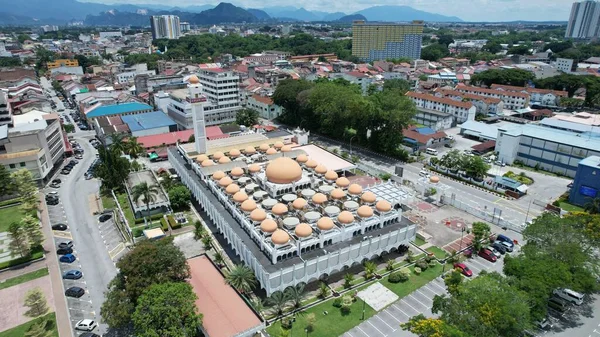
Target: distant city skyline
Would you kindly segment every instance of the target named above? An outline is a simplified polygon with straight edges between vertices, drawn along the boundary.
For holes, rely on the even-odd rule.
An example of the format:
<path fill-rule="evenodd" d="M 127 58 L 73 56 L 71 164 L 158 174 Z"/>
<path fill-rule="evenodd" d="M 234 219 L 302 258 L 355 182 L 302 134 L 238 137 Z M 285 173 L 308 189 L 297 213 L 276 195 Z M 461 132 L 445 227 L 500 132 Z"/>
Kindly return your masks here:
<path fill-rule="evenodd" d="M 289 0 L 243 0 L 239 1 L 226 1 L 245 8 L 258 8 L 288 6 L 297 7 L 303 7 L 308 10 L 328 12 L 342 12 L 349 14 L 372 6 L 383 5 L 409 6 L 419 10 L 451 16 L 456 16 L 466 21 L 512 21 L 519 20 L 542 21 L 568 21 L 571 8 L 573 1 L 565 0 L 530 0 L 526 1 L 512 0 L 374 0 L 338 1 L 324 2 L 316 1 L 306 2 L 300 5 L 297 1 Z M 89 2 L 109 4 L 128 4 L 141 5 L 146 4 L 178 7 L 197 6 L 208 4 L 217 5 L 220 1 L 174 0 L 167 2 L 163 0 L 102 0 L 84 1 L 80 2 Z"/>

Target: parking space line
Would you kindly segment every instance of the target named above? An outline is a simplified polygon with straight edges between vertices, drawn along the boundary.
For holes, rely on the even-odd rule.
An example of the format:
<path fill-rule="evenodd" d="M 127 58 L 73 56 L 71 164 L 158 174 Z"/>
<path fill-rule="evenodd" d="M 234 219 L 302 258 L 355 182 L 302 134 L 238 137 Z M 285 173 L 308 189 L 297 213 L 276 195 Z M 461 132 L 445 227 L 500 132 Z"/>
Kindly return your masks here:
<path fill-rule="evenodd" d="M 365 321 L 382 335 L 385 336 L 387 335 L 380 330 L 372 323 L 371 324 L 370 320 Z"/>
<path fill-rule="evenodd" d="M 429 300 L 431 300 L 433 299 L 428 297 L 430 296 L 428 296 L 418 289 L 416 291 L 420 293 L 422 295 Z"/>
<path fill-rule="evenodd" d="M 379 317 L 379 315 L 375 315 L 374 317 L 376 317 L 387 326 L 392 329 L 392 332 L 398 330 L 396 329 L 389 325 L 389 324 Z"/>
<path fill-rule="evenodd" d="M 368 335 L 363 329 L 362 331 L 362 327 L 361 329 L 359 324 L 358 326 L 355 327 L 363 334 L 368 337 L 369 337 L 369 333 Z"/>
<path fill-rule="evenodd" d="M 386 310 L 388 309 L 384 310 L 383 309 L 382 313 L 385 313 L 394 320 L 399 323 L 401 323 L 401 321 L 397 319 L 391 314 Z"/>
<path fill-rule="evenodd" d="M 421 287 L 427 290 L 435 295 L 440 295 L 445 293 L 443 292 L 439 293 L 434 290 L 427 284 L 425 285 L 423 286 L 425 287 Z"/>
<path fill-rule="evenodd" d="M 402 302 L 412 309 L 419 314 L 420 313 L 422 313 L 421 310 L 418 310 L 408 303 L 406 300 L 402 299 L 401 298 L 401 302 Z"/>
<path fill-rule="evenodd" d="M 445 294 L 446 290 L 446 289 L 435 283 L 435 281 L 433 281 L 427 284 L 432 284 L 440 289 L 444 291 Z"/>
<path fill-rule="evenodd" d="M 403 314 L 408 318 L 413 317 L 409 315 L 402 310 L 397 306 L 396 305 L 396 304 L 391 305 Z"/>
<path fill-rule="evenodd" d="M 425 308 L 429 310 L 431 307 L 418 300 L 416 297 L 411 294 L 409 294 L 408 297 L 411 297 L 413 299 L 421 305 L 425 307 Z"/>

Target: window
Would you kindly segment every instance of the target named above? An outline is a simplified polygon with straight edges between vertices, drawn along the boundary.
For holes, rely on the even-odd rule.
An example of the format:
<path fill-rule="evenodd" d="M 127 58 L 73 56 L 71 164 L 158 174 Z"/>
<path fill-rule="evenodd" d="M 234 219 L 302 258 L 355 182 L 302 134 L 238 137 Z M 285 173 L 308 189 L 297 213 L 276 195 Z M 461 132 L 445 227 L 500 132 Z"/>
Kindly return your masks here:
<path fill-rule="evenodd" d="M 12 169 L 16 168 L 16 165 L 14 164 L 9 164 L 9 167 Z"/>
<path fill-rule="evenodd" d="M 25 167 L 26 165 L 26 163 L 24 162 L 20 162 L 20 167 Z"/>

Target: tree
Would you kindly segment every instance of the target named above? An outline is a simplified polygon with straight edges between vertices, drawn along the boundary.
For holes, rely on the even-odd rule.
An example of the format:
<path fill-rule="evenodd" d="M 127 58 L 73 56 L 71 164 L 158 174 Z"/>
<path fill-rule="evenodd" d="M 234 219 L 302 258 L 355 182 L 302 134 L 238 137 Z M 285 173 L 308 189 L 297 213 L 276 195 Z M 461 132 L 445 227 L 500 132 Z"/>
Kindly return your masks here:
<path fill-rule="evenodd" d="M 188 139 L 187 141 L 188 143 L 192 143 L 195 142 L 195 135 L 193 134 L 191 134 Z"/>
<path fill-rule="evenodd" d="M 258 122 L 259 114 L 257 110 L 246 108 L 237 112 L 236 117 L 236 124 L 250 127 L 256 125 Z"/>
<path fill-rule="evenodd" d="M 493 54 L 499 53 L 502 49 L 502 48 L 501 44 L 495 41 L 489 41 L 484 45 L 483 50 L 486 51 L 487 51 Z"/>
<path fill-rule="evenodd" d="M 330 289 L 328 285 L 324 282 L 321 282 L 319 286 L 319 297 L 323 298 L 323 299 L 330 295 Z"/>
<path fill-rule="evenodd" d="M 459 150 L 455 149 L 448 152 L 444 155 L 441 158 L 439 163 L 444 167 L 452 171 L 456 172 L 460 167 L 462 163 L 462 160 L 463 156 L 460 152 Z"/>
<path fill-rule="evenodd" d="M 29 308 L 25 313 L 26 316 L 34 318 L 43 315 L 47 313 L 49 309 L 44 295 L 41 288 L 37 287 L 27 291 L 24 305 Z"/>
<path fill-rule="evenodd" d="M 584 206 L 585 211 L 589 213 L 590 214 L 596 214 L 600 213 L 600 197 L 596 197 L 594 198 L 590 198 L 590 199 Z"/>
<path fill-rule="evenodd" d="M 238 264 L 233 267 L 226 275 L 225 279 L 227 284 L 231 286 L 241 293 L 247 293 L 251 291 L 257 284 L 255 276 L 252 270 L 248 267 L 244 265 Z"/>
<path fill-rule="evenodd" d="M 441 319 L 433 318 L 427 318 L 422 314 L 411 317 L 407 323 L 400 324 L 403 330 L 409 331 L 420 337 L 466 337 L 465 334 L 455 327 L 448 324 Z"/>
<path fill-rule="evenodd" d="M 31 246 L 30 246 L 27 234 L 21 224 L 16 222 L 10 224 L 8 231 L 8 235 L 10 242 L 8 247 L 11 253 L 11 256 L 17 256 L 23 257 L 31 255 Z"/>
<path fill-rule="evenodd" d="M 27 213 L 30 213 L 37 210 L 39 200 L 37 195 L 38 191 L 37 187 L 33 179 L 33 177 L 30 171 L 26 169 L 22 169 L 12 173 L 12 179 L 14 183 L 15 189 L 22 203 L 20 208 Z"/>
<path fill-rule="evenodd" d="M 344 275 L 344 288 L 349 288 L 352 286 L 352 282 L 353 282 L 355 278 L 353 274 L 348 273 Z"/>
<path fill-rule="evenodd" d="M 197 297 L 189 283 L 185 282 L 170 282 L 166 283 L 153 285 L 143 292 L 139 299 L 135 311 L 132 316 L 133 323 L 137 336 L 144 337 L 173 336 L 196 336 L 202 323 L 202 314 L 197 313 L 197 308 L 195 303 Z"/>
<path fill-rule="evenodd" d="M 184 209 L 188 208 L 191 198 L 191 193 L 188 188 L 182 185 L 177 185 L 170 188 L 168 191 L 169 200 L 173 209 L 178 210 Z"/>
<path fill-rule="evenodd" d="M 451 272 L 447 274 L 444 278 L 444 282 L 446 286 L 449 293 L 453 295 L 458 293 L 461 284 L 463 280 L 463 278 L 460 271 L 456 270 L 452 270 Z"/>
<path fill-rule="evenodd" d="M 446 57 L 450 54 L 448 49 L 445 45 L 437 43 L 434 43 L 423 48 L 421 52 L 421 58 L 425 60 L 432 61 L 437 61 L 442 58 Z"/>
<path fill-rule="evenodd" d="M 291 286 L 285 289 L 286 294 L 289 299 L 295 308 L 299 308 L 302 304 L 302 301 L 306 298 L 307 294 L 305 290 L 305 285 L 304 283 L 300 283 L 295 286 Z"/>
<path fill-rule="evenodd" d="M 112 189 L 122 189 L 124 185 L 124 179 L 128 176 L 130 168 L 130 162 L 125 158 L 121 157 L 121 154 L 114 145 L 109 149 L 100 146 L 98 149 L 100 164 L 96 167 L 95 174 L 102 182 L 102 187 L 109 190 Z"/>
<path fill-rule="evenodd" d="M 475 222 L 472 224 L 473 242 L 473 246 L 475 254 L 483 247 L 481 242 L 485 239 L 489 238 L 490 234 L 491 234 L 491 230 L 490 226 L 486 223 L 482 222 Z"/>
<path fill-rule="evenodd" d="M 137 141 L 137 137 L 129 137 L 124 145 L 124 149 L 127 154 L 133 158 L 138 158 L 139 155 L 144 153 L 144 149 L 142 145 Z"/>
<path fill-rule="evenodd" d="M 306 328 L 307 332 L 311 332 L 314 330 L 314 326 L 316 322 L 316 316 L 314 313 L 310 313 L 306 315 L 305 319 L 306 325 L 305 330 Z"/>
<path fill-rule="evenodd" d="M 388 271 L 392 271 L 394 269 L 395 261 L 394 259 L 389 259 L 388 261 L 387 259 L 386 266 L 386 270 Z"/>
<path fill-rule="evenodd" d="M 137 172 L 142 170 L 142 166 L 137 160 L 133 160 L 130 164 L 130 168 L 131 172 Z"/>
<path fill-rule="evenodd" d="M 531 55 L 530 46 L 526 45 L 521 45 L 517 46 L 513 46 L 508 49 L 507 53 L 511 55 Z"/>
<path fill-rule="evenodd" d="M 48 337 L 52 336 L 52 332 L 53 328 L 50 326 L 54 325 L 54 322 L 47 319 L 38 319 L 31 325 L 24 335 L 26 337 Z"/>
<path fill-rule="evenodd" d="M 11 175 L 7 168 L 3 165 L 0 165 L 0 196 L 5 196 L 13 193 L 13 181 L 11 177 Z"/>
<path fill-rule="evenodd" d="M 351 307 L 354 301 L 354 299 L 349 295 L 344 295 L 342 298 L 341 311 L 343 315 L 345 314 L 349 314 L 351 310 Z"/>
<path fill-rule="evenodd" d="M 209 235 L 202 237 L 201 241 L 202 241 L 205 251 L 209 251 L 212 247 L 212 240 L 211 236 L 207 236 Z"/>
<path fill-rule="evenodd" d="M 464 156 L 461 164 L 462 168 L 468 176 L 480 181 L 485 177 L 490 167 L 489 165 L 485 163 L 483 159 L 479 156 Z"/>
<path fill-rule="evenodd" d="M 214 261 L 218 266 L 222 266 L 224 263 L 225 262 L 223 256 L 220 252 L 215 252 L 213 257 Z"/>
<path fill-rule="evenodd" d="M 385 80 L 383 86 L 383 90 L 395 90 L 399 93 L 404 94 L 408 91 L 410 90 L 410 84 L 408 81 L 401 79 L 388 79 L 390 80 Z"/>
<path fill-rule="evenodd" d="M 137 203 L 141 199 L 146 206 L 146 210 L 149 215 L 150 210 L 149 205 L 156 200 L 157 196 L 160 192 L 158 186 L 154 185 L 150 185 L 146 182 L 143 182 L 136 185 L 132 188 L 132 199 Z"/>
<path fill-rule="evenodd" d="M 195 228 L 194 233 L 194 239 L 197 241 L 203 238 L 206 233 L 206 231 L 201 221 L 197 220 L 194 224 Z"/>
<path fill-rule="evenodd" d="M 445 46 L 447 49 L 449 45 L 450 44 L 454 42 L 454 38 L 449 34 L 440 34 L 438 37 L 438 42 L 439 44 Z"/>
<path fill-rule="evenodd" d="M 524 86 L 535 79 L 535 74 L 527 70 L 517 69 L 489 69 L 472 76 L 471 81 L 473 83 L 482 84 L 489 87 L 493 84 L 497 84 L 519 86 Z"/>
<path fill-rule="evenodd" d="M 276 291 L 267 299 L 267 303 L 275 309 L 277 313 L 277 317 L 282 315 L 285 308 L 290 300 L 289 298 L 289 294 L 286 292 Z"/>
<path fill-rule="evenodd" d="M 20 224 L 22 228 L 27 234 L 28 239 L 30 247 L 41 247 L 44 240 L 44 236 L 42 232 L 37 218 L 35 218 L 30 215 L 26 215 L 21 219 Z"/>
<path fill-rule="evenodd" d="M 19 34 L 18 36 L 17 34 L 17 39 L 21 44 L 25 42 L 27 40 L 31 40 L 31 37 L 29 35 L 25 34 Z"/>
<path fill-rule="evenodd" d="M 109 139 L 110 137 L 110 149 L 115 152 L 119 155 L 122 153 L 127 151 L 126 143 L 125 138 L 125 134 L 116 132 L 111 134 L 110 133 Z"/>
<path fill-rule="evenodd" d="M 368 261 L 364 263 L 365 277 L 365 279 L 370 279 L 374 276 L 376 271 L 377 271 L 377 266 L 374 262 L 370 261 Z"/>

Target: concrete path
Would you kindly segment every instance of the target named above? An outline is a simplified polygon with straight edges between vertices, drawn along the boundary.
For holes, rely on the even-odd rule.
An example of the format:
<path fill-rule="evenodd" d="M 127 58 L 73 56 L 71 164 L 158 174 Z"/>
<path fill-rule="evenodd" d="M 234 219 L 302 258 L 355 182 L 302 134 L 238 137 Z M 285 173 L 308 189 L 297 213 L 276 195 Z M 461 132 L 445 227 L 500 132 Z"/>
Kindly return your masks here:
<path fill-rule="evenodd" d="M 2 281 L 35 271 L 46 267 L 46 260 L 40 260 L 38 261 L 32 262 L 1 271 L 0 272 L 0 281 Z"/>

